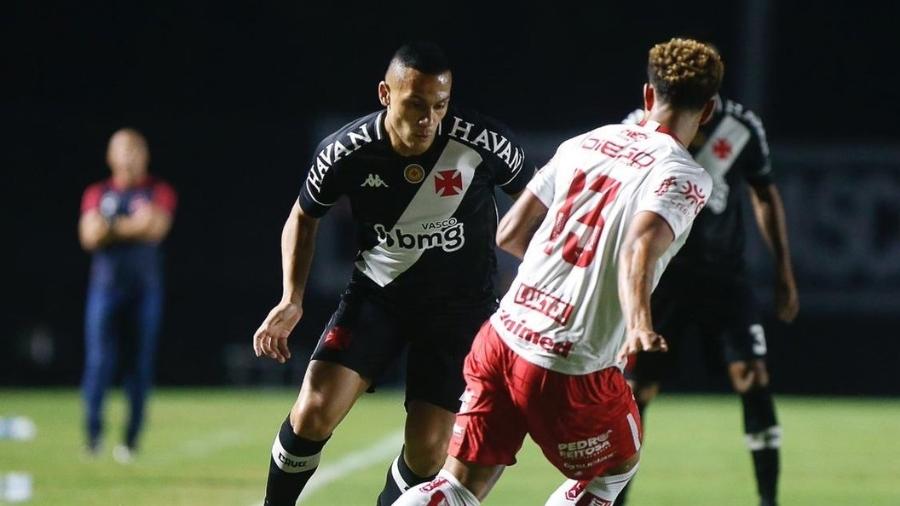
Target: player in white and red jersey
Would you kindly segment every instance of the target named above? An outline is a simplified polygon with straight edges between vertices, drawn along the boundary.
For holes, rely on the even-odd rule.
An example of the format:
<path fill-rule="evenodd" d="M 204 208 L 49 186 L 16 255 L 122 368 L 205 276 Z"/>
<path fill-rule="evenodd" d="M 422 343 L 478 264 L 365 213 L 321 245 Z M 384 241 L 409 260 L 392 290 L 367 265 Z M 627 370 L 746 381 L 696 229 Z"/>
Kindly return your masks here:
<path fill-rule="evenodd" d="M 637 470 L 641 440 L 639 412 L 621 370 L 625 357 L 638 351 L 666 350 L 665 338 L 653 332 L 649 296 L 670 258 L 678 251 L 712 188 L 712 179 L 693 159 L 685 148 L 712 112 L 724 67 L 716 49 L 694 40 L 674 39 L 650 49 L 644 98 L 649 117 L 642 125 L 608 125 L 568 140 L 559 147 L 555 156 L 534 178 L 500 224 L 496 240 L 503 249 L 524 259 L 517 276 L 497 311 L 478 333 L 465 363 L 466 389 L 454 428 L 447 463 L 434 481 L 411 489 L 394 504 L 406 506 L 475 506 L 486 496 L 505 466 L 512 465 L 527 433 L 539 445 L 547 458 L 569 479 L 548 500 L 547 505 L 610 505 Z"/>

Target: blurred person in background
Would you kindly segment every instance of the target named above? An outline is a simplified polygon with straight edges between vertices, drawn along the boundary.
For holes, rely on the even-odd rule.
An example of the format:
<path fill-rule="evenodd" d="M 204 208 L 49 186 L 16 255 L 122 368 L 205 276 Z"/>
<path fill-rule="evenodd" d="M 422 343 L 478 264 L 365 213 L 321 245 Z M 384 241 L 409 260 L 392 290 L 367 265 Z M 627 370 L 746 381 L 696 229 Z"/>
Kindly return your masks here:
<path fill-rule="evenodd" d="M 169 233 L 176 205 L 176 194 L 170 185 L 147 174 L 150 156 L 146 138 L 135 129 L 125 128 L 113 133 L 108 145 L 107 161 L 112 173 L 111 178 L 89 185 L 82 197 L 79 236 L 82 247 L 92 255 L 85 319 L 85 366 L 82 385 L 86 413 L 87 449 L 92 456 L 99 452 L 104 425 L 103 408 L 105 394 L 113 379 L 120 361 L 124 367 L 124 387 L 130 403 L 129 419 L 122 442 L 113 448 L 113 458 L 123 463 L 131 460 L 137 448 L 145 413 L 145 405 L 153 379 L 155 354 L 162 316 L 163 296 L 163 271 L 161 243 Z"/>
<path fill-rule="evenodd" d="M 693 332 L 700 336 L 707 360 L 713 365 L 725 362 L 734 391 L 741 396 L 746 442 L 752 456 L 761 506 L 776 506 L 781 434 L 769 385 L 769 373 L 766 366 L 767 347 L 760 313 L 747 279 L 744 256 L 745 232 L 742 207 L 745 193 L 749 190 L 751 204 L 758 228 L 775 259 L 775 301 L 777 318 L 790 323 L 798 313 L 798 294 L 791 263 L 784 208 L 774 181 L 765 130 L 760 119 L 741 104 L 717 95 L 715 110 L 711 121 L 702 126 L 689 148 L 693 156 L 713 177 L 714 186 L 707 205 L 696 219 L 692 233 L 663 276 L 652 298 L 654 325 L 668 340 L 671 351 L 667 354 L 640 353 L 633 358 L 627 372 L 643 418 L 647 406 L 659 391 L 660 383 L 674 374 L 680 346 Z M 625 123 L 641 123 L 647 112 L 638 108 L 626 118 Z M 627 490 L 618 497 L 617 505 L 625 505 Z"/>

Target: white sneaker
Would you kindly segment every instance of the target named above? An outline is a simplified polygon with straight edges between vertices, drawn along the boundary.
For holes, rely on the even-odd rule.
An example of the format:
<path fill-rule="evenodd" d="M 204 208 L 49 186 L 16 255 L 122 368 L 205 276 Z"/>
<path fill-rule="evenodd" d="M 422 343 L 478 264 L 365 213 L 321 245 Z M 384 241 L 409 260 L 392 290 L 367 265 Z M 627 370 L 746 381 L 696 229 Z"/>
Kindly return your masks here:
<path fill-rule="evenodd" d="M 112 453 L 113 459 L 120 464 L 130 464 L 134 460 L 134 456 L 132 450 L 125 445 L 120 444 L 114 447 Z"/>

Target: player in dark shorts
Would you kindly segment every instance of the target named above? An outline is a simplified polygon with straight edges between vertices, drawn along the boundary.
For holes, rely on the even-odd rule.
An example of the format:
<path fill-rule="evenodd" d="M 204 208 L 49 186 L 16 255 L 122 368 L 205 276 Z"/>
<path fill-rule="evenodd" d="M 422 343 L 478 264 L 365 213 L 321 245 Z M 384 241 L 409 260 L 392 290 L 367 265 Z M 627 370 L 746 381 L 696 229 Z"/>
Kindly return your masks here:
<path fill-rule="evenodd" d="M 725 361 L 733 388 L 742 398 L 746 440 L 752 455 L 761 506 L 776 505 L 781 431 L 777 421 L 765 363 L 766 341 L 757 305 L 748 283 L 743 255 L 745 235 L 742 212 L 745 181 L 749 187 L 753 209 L 760 232 L 773 253 L 776 265 L 775 299 L 778 319 L 791 322 L 798 312 L 798 296 L 791 265 L 783 206 L 772 176 L 772 171 L 764 128 L 758 117 L 738 103 L 719 97 L 715 115 L 701 130 L 691 147 L 694 158 L 713 176 L 714 188 L 705 208 L 696 219 L 689 237 L 662 277 L 652 297 L 652 312 L 655 326 L 668 341 L 671 350 L 668 354 L 642 353 L 637 355 L 628 372 L 642 416 L 645 407 L 658 393 L 660 382 L 673 375 L 680 342 L 692 332 L 700 336 L 708 356 Z M 639 122 L 644 111 L 632 112 L 625 122 Z M 625 504 L 623 493 L 615 504 Z"/>
<path fill-rule="evenodd" d="M 318 464 L 321 449 L 352 406 L 404 349 L 408 349 L 405 446 L 392 464 L 377 504 L 390 505 L 407 487 L 430 480 L 442 466 L 463 387 L 462 364 L 477 330 L 497 305 L 492 279 L 496 267 L 494 240 L 498 220 L 494 193 L 497 186 L 512 197 L 520 194 L 533 173 L 521 149 L 502 125 L 477 114 L 450 108 L 451 72 L 441 49 L 429 43 L 415 43 L 397 50 L 377 91 L 384 109 L 349 123 L 320 142 L 282 236 L 284 290 L 281 302 L 272 310 L 253 337 L 256 354 L 283 362 L 290 358 L 286 339 L 302 315 L 302 298 L 310 266 L 318 220 L 343 195 L 349 199 L 357 231 L 359 250 L 352 278 L 314 352 L 297 400 L 273 443 L 265 505 L 293 505 Z"/>

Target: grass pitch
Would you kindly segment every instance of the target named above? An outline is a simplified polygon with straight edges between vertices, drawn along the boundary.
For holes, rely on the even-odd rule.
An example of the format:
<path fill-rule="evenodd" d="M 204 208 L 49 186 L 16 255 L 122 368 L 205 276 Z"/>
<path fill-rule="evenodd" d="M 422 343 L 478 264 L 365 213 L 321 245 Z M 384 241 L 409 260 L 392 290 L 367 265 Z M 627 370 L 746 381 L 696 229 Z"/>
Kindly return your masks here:
<path fill-rule="evenodd" d="M 161 390 L 152 397 L 142 452 L 130 466 L 115 463 L 109 453 L 121 434 L 124 400 L 114 393 L 108 406 L 105 451 L 96 459 L 87 458 L 82 451 L 81 404 L 74 390 L 0 390 L 0 416 L 21 415 L 34 419 L 39 431 L 34 441 L 0 440 L 0 474 L 13 471 L 31 473 L 35 495 L 28 505 L 79 505 L 168 506 L 186 505 L 257 506 L 262 502 L 271 442 L 295 395 L 291 390 L 238 391 L 224 390 Z M 782 397 L 777 399 L 783 434 L 781 504 L 788 505 L 900 506 L 900 399 L 813 399 Z M 663 396 L 649 408 L 643 460 L 630 498 L 632 506 L 756 506 L 751 462 L 743 443 L 739 400 L 728 396 Z M 327 446 L 319 471 L 299 504 L 313 506 L 372 505 L 384 481 L 386 466 L 398 449 L 403 416 L 401 395 L 381 393 L 365 396 L 339 428 Z M 528 440 L 516 466 L 508 469 L 485 505 L 540 505 L 563 478 Z"/>

